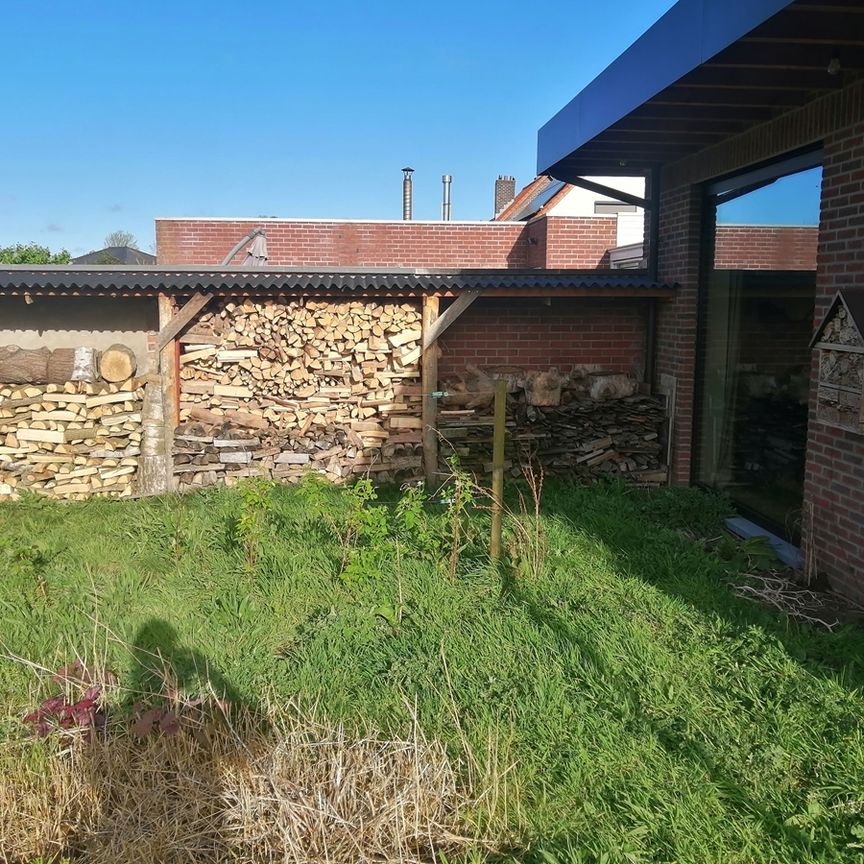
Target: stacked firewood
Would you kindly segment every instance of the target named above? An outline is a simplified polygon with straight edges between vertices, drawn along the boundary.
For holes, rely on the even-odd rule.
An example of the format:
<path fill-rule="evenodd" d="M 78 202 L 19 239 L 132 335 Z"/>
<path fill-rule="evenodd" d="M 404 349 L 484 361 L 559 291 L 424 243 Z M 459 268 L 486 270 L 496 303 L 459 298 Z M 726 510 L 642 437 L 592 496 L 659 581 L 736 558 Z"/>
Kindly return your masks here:
<path fill-rule="evenodd" d="M 659 484 L 667 481 L 663 440 L 666 427 L 665 408 L 660 399 L 645 395 L 616 396 L 609 387 L 597 388 L 597 380 L 607 383 L 621 376 L 594 376 L 586 384 L 554 373 L 558 389 L 551 405 L 532 404 L 549 374 L 533 375 L 510 369 L 505 373 L 509 383 L 505 445 L 506 466 L 515 477 L 528 465 L 541 466 L 546 474 L 574 476 L 588 480 L 612 474 L 640 484 Z M 478 474 L 488 473 L 492 467 L 493 418 L 491 400 L 456 398 L 457 402 L 467 402 L 466 407 L 444 407 L 439 412 L 439 430 L 443 440 L 440 452 L 443 460 L 455 454 L 462 466 Z M 454 393 L 451 397 L 465 397 L 470 394 Z"/>
<path fill-rule="evenodd" d="M 175 473 L 181 488 L 252 474 L 291 479 L 311 468 L 335 480 L 370 471 L 383 479 L 419 473 L 421 466 L 421 397 L 418 366 L 421 335 L 419 311 L 415 305 L 390 302 L 352 301 L 229 301 L 203 315 L 183 337 L 180 359 L 181 425 L 175 432 Z"/>
<path fill-rule="evenodd" d="M 128 496 L 133 492 L 142 435 L 142 402 L 145 388 L 138 378 L 112 384 L 76 382 L 24 386 L 0 385 L 0 498 L 15 497 L 25 490 L 60 498 L 81 499 L 94 495 Z"/>

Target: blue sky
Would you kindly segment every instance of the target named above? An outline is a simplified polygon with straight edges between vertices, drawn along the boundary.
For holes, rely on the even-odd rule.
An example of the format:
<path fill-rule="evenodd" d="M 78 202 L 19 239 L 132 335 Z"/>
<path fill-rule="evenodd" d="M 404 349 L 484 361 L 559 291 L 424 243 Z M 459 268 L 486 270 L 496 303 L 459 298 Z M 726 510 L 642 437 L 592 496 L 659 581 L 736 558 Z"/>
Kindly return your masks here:
<path fill-rule="evenodd" d="M 315 217 L 400 218 L 402 166 L 415 167 L 415 218 L 439 218 L 442 173 L 453 174 L 453 218 L 489 219 L 495 178 L 500 173 L 514 174 L 521 185 L 533 176 L 537 129 L 673 4 L 669 0 L 616 0 L 613 11 L 608 4 L 538 0 L 531 3 L 440 0 L 433 2 L 283 2 L 259 0 L 253 3 L 150 0 L 146 3 L 54 0 L 4 0 L 4 73 L 0 78 L 0 100 L 4 115 L 0 177 L 0 243 L 35 241 L 77 253 L 100 247 L 105 234 L 119 227 L 133 232 L 144 249 L 152 240 L 155 215 L 269 215 Z"/>
<path fill-rule="evenodd" d="M 672 5 L 672 0 L 616 0 L 615 4 L 537 0 L 531 3 L 440 0 L 433 2 L 283 2 L 260 0 L 245 5 L 221 0 L 135 3 L 58 0 L 5 0 L 4 74 L 0 78 L 0 99 L 5 120 L 0 137 L 0 243 L 35 241 L 76 254 L 101 246 L 105 233 L 120 228 L 131 231 L 145 250 L 153 241 L 153 217 L 166 215 L 400 218 L 401 166 L 415 167 L 415 218 L 439 218 L 442 173 L 453 174 L 453 218 L 489 219 L 495 176 L 514 173 L 520 185 L 534 176 L 536 130 Z"/>
<path fill-rule="evenodd" d="M 819 219 L 821 180 L 822 168 L 813 168 L 778 180 L 771 184 L 720 206 L 717 213 L 717 220 L 722 223 L 783 224 L 818 225 Z"/>

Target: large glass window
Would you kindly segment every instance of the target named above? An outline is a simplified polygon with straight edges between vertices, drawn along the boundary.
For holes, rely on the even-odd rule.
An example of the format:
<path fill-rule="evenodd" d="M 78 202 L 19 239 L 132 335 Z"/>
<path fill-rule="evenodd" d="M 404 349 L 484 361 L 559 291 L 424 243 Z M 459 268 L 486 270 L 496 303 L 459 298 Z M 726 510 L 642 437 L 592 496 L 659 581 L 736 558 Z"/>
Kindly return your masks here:
<path fill-rule="evenodd" d="M 812 334 L 821 168 L 817 167 L 775 180 L 743 194 L 734 192 L 712 200 L 711 219 L 706 227 L 714 254 L 701 285 L 700 345 L 695 462 L 696 481 L 726 491 L 745 514 L 795 541 L 799 536 L 805 453 L 810 361 L 809 340 Z"/>

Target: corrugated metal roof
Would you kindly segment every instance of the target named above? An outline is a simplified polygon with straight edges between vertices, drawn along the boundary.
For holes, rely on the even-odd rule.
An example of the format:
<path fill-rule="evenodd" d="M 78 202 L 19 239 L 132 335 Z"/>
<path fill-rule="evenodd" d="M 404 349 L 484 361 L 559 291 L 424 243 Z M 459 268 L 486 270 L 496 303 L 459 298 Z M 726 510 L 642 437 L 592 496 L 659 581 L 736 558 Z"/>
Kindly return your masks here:
<path fill-rule="evenodd" d="M 259 268 L 251 270 L 240 268 L 80 267 L 60 265 L 43 267 L 11 266 L 0 268 L 0 294 L 109 295 L 143 296 L 162 292 L 182 294 L 200 291 L 224 294 L 263 293 L 303 294 L 330 293 L 394 294 L 447 293 L 476 290 L 534 294 L 546 291 L 588 293 L 641 294 L 645 296 L 665 296 L 672 288 L 639 276 L 569 270 L 449 270 L 393 269 L 287 270 L 280 268 Z"/>

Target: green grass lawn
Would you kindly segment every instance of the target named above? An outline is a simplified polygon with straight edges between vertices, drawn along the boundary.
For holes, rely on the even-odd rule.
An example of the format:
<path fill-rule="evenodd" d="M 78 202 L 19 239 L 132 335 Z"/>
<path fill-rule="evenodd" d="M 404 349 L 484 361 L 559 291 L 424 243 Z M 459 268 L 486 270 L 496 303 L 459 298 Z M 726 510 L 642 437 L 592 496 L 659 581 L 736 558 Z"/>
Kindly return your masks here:
<path fill-rule="evenodd" d="M 347 724 L 367 722 L 396 735 L 417 715 L 427 737 L 444 741 L 458 759 L 465 746 L 509 770 L 507 808 L 476 818 L 513 838 L 513 858 L 541 861 L 774 862 L 863 860 L 864 838 L 864 632 L 851 626 L 830 633 L 797 624 L 732 595 L 730 584 L 747 565 L 746 555 L 714 552 L 684 535 L 717 536 L 726 510 L 724 502 L 691 490 L 638 491 L 615 485 L 592 488 L 549 482 L 538 527 L 544 554 L 538 567 L 528 537 L 537 525 L 523 517 L 528 532 L 507 536 L 508 559 L 496 569 L 485 554 L 486 513 L 470 512 L 463 521 L 455 578 L 450 571 L 450 517 L 444 507 L 380 512 L 345 491 L 315 487 L 209 491 L 178 498 L 73 504 L 27 501 L 0 506 L 0 651 L 53 669 L 81 655 L 88 663 L 104 662 L 133 690 L 152 686 L 141 660 L 161 652 L 181 688 L 195 693 L 205 677 L 228 697 L 254 706 L 298 699 Z M 9 710 L 4 735 L 21 734 L 15 717 L 34 705 L 34 669 L 6 657 L 0 667 L 0 693 Z M 360 531 L 356 548 L 339 539 L 351 524 Z"/>

